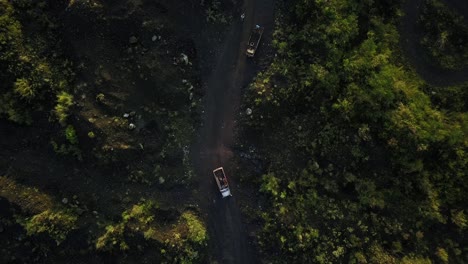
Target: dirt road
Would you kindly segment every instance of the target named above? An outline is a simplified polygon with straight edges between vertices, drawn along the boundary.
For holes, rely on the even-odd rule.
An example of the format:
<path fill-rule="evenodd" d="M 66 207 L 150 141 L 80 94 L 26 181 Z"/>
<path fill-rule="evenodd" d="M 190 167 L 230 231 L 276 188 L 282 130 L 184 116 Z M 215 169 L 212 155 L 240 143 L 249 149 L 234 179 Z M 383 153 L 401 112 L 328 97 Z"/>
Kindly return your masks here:
<path fill-rule="evenodd" d="M 201 207 L 206 216 L 210 238 L 210 253 L 213 259 L 220 263 L 256 263 L 255 253 L 249 244 L 248 237 L 243 226 L 240 209 L 236 201 L 236 182 L 239 177 L 231 174 L 228 162 L 232 154 L 230 147 L 233 142 L 233 129 L 235 125 L 236 114 L 239 110 L 241 91 L 241 87 L 249 81 L 247 76 L 252 76 L 255 69 L 254 61 L 246 58 L 244 53 L 250 31 L 256 23 L 272 30 L 274 23 L 273 17 L 274 5 L 274 0 L 245 0 L 242 10 L 245 14 L 244 22 L 237 16 L 231 25 L 215 63 L 213 72 L 205 79 L 207 87 L 204 105 L 203 127 L 199 130 L 199 139 L 192 152 L 196 171 L 200 181 L 199 192 Z M 222 199 L 212 175 L 212 170 L 220 166 L 224 167 L 229 180 L 233 197 Z M 261 49 L 258 55 L 261 56 Z"/>
<path fill-rule="evenodd" d="M 427 82 L 434 85 L 439 85 L 443 86 L 456 84 L 468 81 L 468 67 L 455 71 L 445 70 L 432 65 L 425 54 L 419 42 L 421 38 L 421 33 L 417 25 L 417 21 L 420 13 L 423 0 L 412 0 L 410 1 L 406 1 L 403 8 L 405 15 L 402 19 L 400 31 L 401 37 L 400 41 L 409 61 L 415 68 L 418 74 Z M 465 0 L 443 0 L 446 4 L 465 18 L 465 21 L 468 21 L 468 2 Z"/>

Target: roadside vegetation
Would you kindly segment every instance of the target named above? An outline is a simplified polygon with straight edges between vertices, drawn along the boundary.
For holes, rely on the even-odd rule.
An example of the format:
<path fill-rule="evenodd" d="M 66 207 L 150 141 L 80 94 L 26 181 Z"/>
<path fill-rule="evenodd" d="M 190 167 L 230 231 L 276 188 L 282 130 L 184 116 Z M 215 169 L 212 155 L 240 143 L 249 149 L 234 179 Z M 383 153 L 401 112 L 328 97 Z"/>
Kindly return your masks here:
<path fill-rule="evenodd" d="M 69 110 L 73 103 L 73 97 L 69 94 L 70 90 L 69 82 L 73 80 L 73 72 L 70 67 L 69 61 L 57 56 L 61 49 L 57 40 L 53 33 L 56 28 L 55 24 L 48 20 L 47 16 L 36 13 L 31 15 L 43 28 L 47 29 L 46 34 L 38 34 L 28 35 L 28 29 L 20 22 L 14 6 L 10 1 L 2 0 L 0 4 L 0 77 L 2 81 L 0 85 L 1 92 L 0 99 L 0 114 L 11 120 L 20 124 L 32 124 L 34 114 L 40 111 L 50 114 L 50 118 L 57 120 L 62 124 L 66 123 Z M 41 4 L 26 1 L 14 2 L 24 10 L 41 10 Z M 56 53 L 53 57 L 52 50 Z"/>
<path fill-rule="evenodd" d="M 216 23 L 227 24 L 230 19 L 231 21 L 232 17 L 231 16 L 226 14 L 226 9 L 229 9 L 222 5 L 226 5 L 228 2 L 224 1 L 222 2 L 218 0 L 209 0 L 204 3 L 207 6 L 206 11 L 206 21 L 210 23 Z"/>
<path fill-rule="evenodd" d="M 468 66 L 468 41 L 468 26 L 466 23 L 467 19 L 456 13 L 456 10 L 452 10 L 440 0 L 423 0 L 422 10 L 418 22 L 423 32 L 421 43 L 432 61 L 435 61 L 435 64 L 443 68 L 452 70 L 462 68 Z"/>
<path fill-rule="evenodd" d="M 105 226 L 105 231 L 96 241 L 95 245 L 97 250 L 106 252 L 131 251 L 140 251 L 151 250 L 156 252 L 157 259 L 151 259 L 166 263 L 200 263 L 204 258 L 204 249 L 208 239 L 207 232 L 201 221 L 193 212 L 187 211 L 180 215 L 175 209 L 162 209 L 154 202 L 148 201 L 134 205 L 129 209 L 122 213 L 122 218 L 120 222 Z M 137 243 L 137 248 L 133 247 Z"/>
<path fill-rule="evenodd" d="M 467 206 L 465 193 L 468 189 L 467 171 L 468 123 L 466 109 L 466 84 L 452 87 L 432 87 L 419 78 L 411 69 L 402 63 L 397 26 L 400 14 L 400 1 L 294 1 L 282 2 L 273 41 L 277 54 L 270 66 L 258 75 L 246 92 L 244 107 L 252 110 L 242 116 L 243 136 L 250 137 L 241 141 L 243 146 L 253 146 L 262 164 L 263 176 L 250 177 L 262 194 L 260 202 L 261 213 L 248 215 L 260 222 L 257 237 L 262 253 L 261 259 L 274 263 L 464 263 L 468 261 L 466 230 L 467 226 Z M 448 38 L 445 47 L 460 46 Z"/>
<path fill-rule="evenodd" d="M 176 1 L 55 1 L 0 0 L 0 263 L 209 263 L 216 253 L 208 252 L 209 232 L 191 193 L 195 186 L 190 149 L 200 117 L 202 66 L 198 60 L 194 42 L 186 32 L 179 30 L 170 8 L 185 8 Z M 239 147 L 245 155 L 238 157 L 243 162 L 240 184 L 254 186 L 256 197 L 247 202 L 259 208 L 243 208 L 257 232 L 248 232 L 255 240 L 261 260 L 268 263 L 468 263 L 468 205 L 466 201 L 468 161 L 468 83 L 442 87 L 428 85 L 405 62 L 399 44 L 400 0 L 384 1 L 319 0 L 311 1 L 280 1 L 272 44 L 276 54 L 246 89 L 240 122 Z M 449 70 L 465 68 L 468 57 L 468 31 L 466 22 L 438 0 L 426 0 L 418 23 L 424 32 L 422 44 L 434 61 Z M 238 1 L 207 0 L 190 6 L 203 16 L 200 20 L 221 33 L 237 11 Z M 202 41 L 213 46 L 221 35 Z M 239 189 L 239 201 L 247 199 Z"/>
<path fill-rule="evenodd" d="M 190 188 L 194 181 L 189 149 L 199 119 L 201 92 L 198 78 L 199 72 L 192 39 L 179 33 L 164 5 L 136 3 L 132 1 L 113 3 L 106 1 L 46 1 L 0 0 L 0 236 L 0 263 L 68 263 L 72 260 L 87 263 L 140 263 L 144 262 L 171 263 L 206 263 L 207 231 L 190 194 Z M 219 4 L 210 4 L 218 13 Z"/>

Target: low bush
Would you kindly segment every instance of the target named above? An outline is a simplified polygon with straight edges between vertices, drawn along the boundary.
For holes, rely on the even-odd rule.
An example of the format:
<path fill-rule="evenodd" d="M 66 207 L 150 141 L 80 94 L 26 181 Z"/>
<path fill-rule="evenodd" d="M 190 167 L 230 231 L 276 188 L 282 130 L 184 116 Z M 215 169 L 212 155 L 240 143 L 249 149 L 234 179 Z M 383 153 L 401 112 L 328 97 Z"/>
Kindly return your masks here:
<path fill-rule="evenodd" d="M 52 238 L 59 244 L 65 240 L 69 232 L 77 227 L 76 225 L 77 217 L 73 214 L 67 211 L 61 211 L 47 210 L 26 220 L 23 224 L 27 232 L 27 234 L 31 236 L 36 235 L 45 234 Z"/>

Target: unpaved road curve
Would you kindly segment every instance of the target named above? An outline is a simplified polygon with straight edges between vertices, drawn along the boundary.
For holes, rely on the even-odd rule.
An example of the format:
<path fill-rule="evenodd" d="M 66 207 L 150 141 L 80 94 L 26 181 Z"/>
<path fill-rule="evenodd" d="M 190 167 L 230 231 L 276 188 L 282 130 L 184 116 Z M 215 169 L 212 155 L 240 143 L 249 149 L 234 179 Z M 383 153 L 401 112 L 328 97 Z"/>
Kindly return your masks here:
<path fill-rule="evenodd" d="M 400 30 L 401 37 L 400 39 L 401 45 L 410 63 L 414 66 L 417 73 L 427 82 L 434 85 L 439 85 L 443 86 L 452 85 L 468 81 L 468 67 L 455 71 L 445 70 L 432 65 L 425 54 L 419 42 L 421 38 L 421 33 L 417 26 L 417 21 L 420 13 L 423 0 L 406 0 L 403 9 L 405 15 L 402 19 Z M 465 22 L 468 22 L 468 0 L 444 0 L 445 3 L 456 12 L 464 17 Z"/>
<path fill-rule="evenodd" d="M 231 175 L 228 161 L 232 154 L 230 147 L 233 141 L 233 129 L 240 102 L 242 85 L 248 81 L 247 76 L 252 76 L 255 67 L 252 59 L 247 59 L 244 53 L 250 32 L 255 24 L 261 24 L 267 28 L 266 32 L 271 32 L 274 24 L 274 0 L 245 0 L 243 7 L 246 16 L 243 22 L 237 17 L 230 27 L 221 48 L 212 73 L 203 81 L 207 84 L 204 106 L 203 126 L 200 128 L 198 141 L 192 150 L 193 161 L 200 184 L 199 188 L 200 204 L 207 220 L 210 242 L 210 253 L 213 259 L 220 263 L 240 263 L 244 264 L 257 262 L 253 248 L 249 245 L 248 236 L 244 228 L 239 207 L 236 200 L 237 175 Z M 212 175 L 212 170 L 220 166 L 224 167 L 229 180 L 233 197 L 222 199 Z"/>

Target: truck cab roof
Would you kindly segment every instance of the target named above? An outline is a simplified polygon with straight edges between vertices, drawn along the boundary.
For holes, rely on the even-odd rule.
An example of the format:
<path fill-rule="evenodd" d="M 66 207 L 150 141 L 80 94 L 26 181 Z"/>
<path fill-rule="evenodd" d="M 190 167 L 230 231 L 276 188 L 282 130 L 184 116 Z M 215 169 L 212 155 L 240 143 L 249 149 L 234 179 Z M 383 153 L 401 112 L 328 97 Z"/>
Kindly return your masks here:
<path fill-rule="evenodd" d="M 213 174 L 218 187 L 220 192 L 221 192 L 223 198 L 230 196 L 232 196 L 231 192 L 230 191 L 228 181 L 226 175 L 225 175 L 223 167 L 216 168 L 218 169 L 213 170 Z"/>

